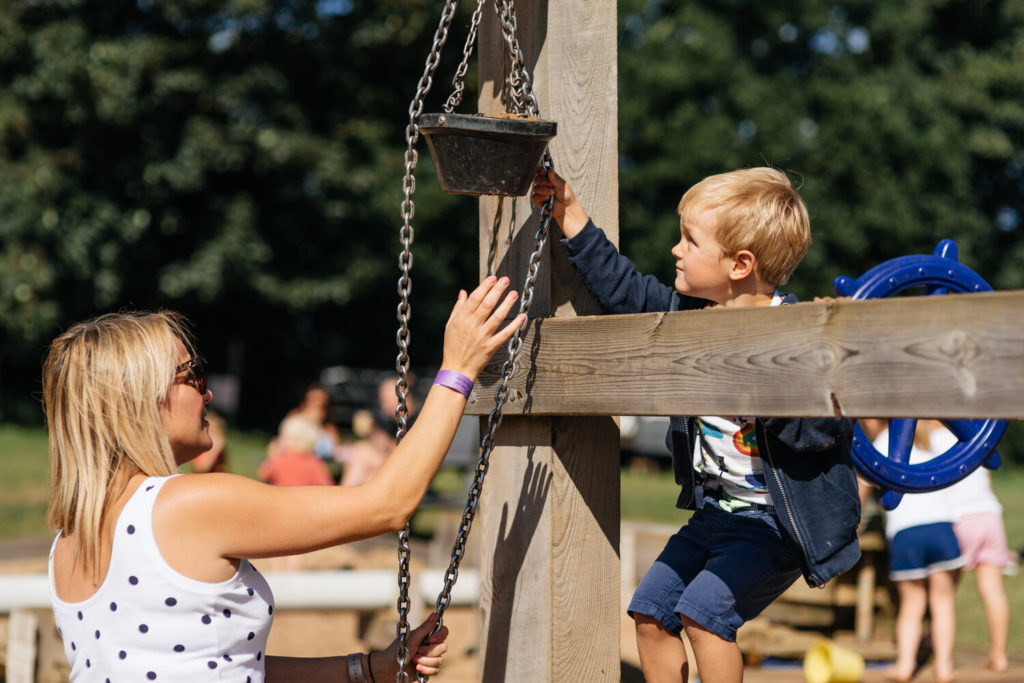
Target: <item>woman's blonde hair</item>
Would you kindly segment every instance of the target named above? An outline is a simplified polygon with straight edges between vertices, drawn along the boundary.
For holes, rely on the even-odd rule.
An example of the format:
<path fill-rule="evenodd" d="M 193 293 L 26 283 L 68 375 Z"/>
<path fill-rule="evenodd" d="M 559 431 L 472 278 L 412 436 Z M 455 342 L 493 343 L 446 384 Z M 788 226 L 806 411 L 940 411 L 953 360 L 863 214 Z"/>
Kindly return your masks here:
<path fill-rule="evenodd" d="M 690 188 L 683 196 L 677 208 L 683 223 L 692 222 L 698 213 L 707 210 L 716 210 L 716 240 L 726 256 L 733 256 L 741 250 L 750 250 L 757 260 L 757 271 L 765 281 L 774 286 L 784 285 L 806 253 L 811 243 L 810 220 L 805 204 L 784 172 L 768 167 L 756 167 L 710 176 Z"/>
<path fill-rule="evenodd" d="M 72 326 L 52 342 L 43 369 L 43 403 L 49 435 L 50 475 L 50 495 L 47 520 L 52 527 L 74 537 L 75 554 L 90 572 L 99 572 L 98 547 L 105 512 L 111 500 L 121 493 L 130 476 L 140 472 L 150 476 L 166 476 L 178 471 L 160 412 L 173 382 L 179 358 L 179 340 L 193 356 L 194 348 L 185 318 L 171 312 L 128 312 L 104 315 Z"/>

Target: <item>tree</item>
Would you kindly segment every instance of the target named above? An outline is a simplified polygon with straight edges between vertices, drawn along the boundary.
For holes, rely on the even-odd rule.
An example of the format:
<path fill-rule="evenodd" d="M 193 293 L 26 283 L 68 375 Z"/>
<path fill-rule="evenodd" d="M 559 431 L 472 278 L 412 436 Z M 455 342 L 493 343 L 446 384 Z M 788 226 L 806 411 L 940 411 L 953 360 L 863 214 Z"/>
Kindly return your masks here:
<path fill-rule="evenodd" d="M 629 0 L 621 4 L 620 84 L 621 244 L 643 270 L 671 278 L 674 262 L 667 250 L 678 240 L 677 202 L 686 188 L 707 175 L 739 167 L 769 164 L 789 172 L 811 212 L 814 243 L 787 288 L 805 298 L 832 294 L 831 281 L 838 275 L 856 276 L 883 260 L 907 254 L 930 253 L 940 238 L 951 237 L 958 242 L 961 262 L 975 269 L 997 289 L 1021 288 L 1024 278 L 1024 240 L 1020 240 L 1024 207 L 1024 5 L 1014 1 L 933 0 L 929 2 L 766 2 L 742 0 L 701 3 L 654 0 Z M 1024 460 L 1024 430 L 1014 423 L 1002 449 Z"/>
<path fill-rule="evenodd" d="M 407 108 L 428 54 L 441 7 L 426 0 L 113 0 L 0 0 L 0 366 L 2 419 L 38 419 L 38 370 L 46 341 L 72 321 L 119 307 L 176 308 L 192 317 L 213 369 L 242 376 L 242 422 L 270 427 L 324 364 L 391 366 L 394 353 L 396 255 Z M 830 294 L 835 275 L 855 276 L 888 257 L 930 251 L 941 237 L 956 239 L 962 260 L 999 289 L 1024 287 L 1024 174 L 1024 6 L 1017 0 L 946 0 L 881 2 L 620 0 L 621 245 L 643 270 L 672 278 L 669 248 L 679 237 L 675 206 L 684 189 L 709 173 L 767 163 L 789 171 L 810 207 L 815 243 L 787 287 L 804 298 Z M 476 208 L 472 200 L 440 194 L 421 141 L 416 220 L 413 363 L 437 362 L 440 328 L 456 290 L 476 279 Z M 427 111 L 444 99 L 472 7 L 464 3 L 439 67 Z"/>
<path fill-rule="evenodd" d="M 399 213 L 407 109 L 436 23 L 433 4 L 420 0 L 388 0 L 372 3 L 337 1 L 183 0 L 164 2 L 82 2 L 7 2 L 0 29 L 0 119 L 0 343 L 3 349 L 5 418 L 38 413 L 38 407 L 24 401 L 26 386 L 38 386 L 38 361 L 46 341 L 73 321 L 123 307 L 180 309 L 195 321 L 201 345 L 215 371 L 239 373 L 244 384 L 242 414 L 248 423 L 271 426 L 325 364 L 393 365 Z M 413 316 L 415 348 L 424 365 L 437 361 L 441 327 L 457 288 L 475 279 L 475 209 L 437 191 L 425 154 L 415 219 L 424 241 L 416 250 L 417 295 L 426 302 Z"/>

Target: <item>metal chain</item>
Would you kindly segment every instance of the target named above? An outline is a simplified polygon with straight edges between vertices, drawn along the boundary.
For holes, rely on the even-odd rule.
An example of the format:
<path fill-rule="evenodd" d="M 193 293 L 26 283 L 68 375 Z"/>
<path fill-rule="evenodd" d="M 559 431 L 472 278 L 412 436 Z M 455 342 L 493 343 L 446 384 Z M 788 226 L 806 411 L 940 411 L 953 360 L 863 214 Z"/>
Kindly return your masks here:
<path fill-rule="evenodd" d="M 410 273 L 413 263 L 411 248 L 414 237 L 412 222 L 415 211 L 413 196 L 416 187 L 414 171 L 418 162 L 418 155 L 415 146 L 419 138 L 418 120 L 423 111 L 424 99 L 432 85 L 433 75 L 439 64 L 442 49 L 447 39 L 448 31 L 456 10 L 456 0 L 447 0 L 434 36 L 432 47 L 414 97 L 409 108 L 409 123 L 405 131 L 407 146 L 404 157 L 405 173 L 403 180 L 404 199 L 401 206 L 403 225 L 400 232 L 402 248 L 398 261 L 401 274 L 397 286 L 400 299 L 396 313 L 400 325 L 395 338 L 399 350 L 396 360 L 397 381 L 396 388 L 398 403 L 395 413 L 397 423 L 396 442 L 401 442 L 407 429 L 408 417 L 407 399 L 408 395 L 409 345 L 411 338 L 409 330 L 411 282 Z M 399 576 L 399 596 L 397 601 L 398 621 L 396 628 L 398 642 L 396 683 L 407 683 L 406 665 L 409 657 L 407 638 L 409 632 L 408 615 L 410 606 L 409 587 L 411 580 L 409 568 L 410 549 L 409 544 L 409 524 L 405 525 L 398 538 Z"/>
<path fill-rule="evenodd" d="M 495 8 L 502 26 L 502 33 L 509 50 L 511 65 L 509 77 L 514 113 L 535 116 L 539 116 L 539 107 L 537 99 L 532 90 L 532 79 L 524 65 L 525 59 L 518 42 L 517 35 L 517 27 L 513 0 L 495 0 Z"/>
<path fill-rule="evenodd" d="M 513 0 L 495 0 L 495 10 L 501 24 L 503 38 L 508 48 L 511 67 L 509 77 L 513 113 L 537 116 L 539 108 L 537 99 L 532 91 L 532 80 L 524 65 L 525 59 L 518 42 Z M 464 92 L 464 79 L 468 69 L 468 62 L 477 38 L 479 25 L 485 0 L 478 0 L 477 8 L 472 16 L 470 28 L 463 50 L 463 57 L 452 80 L 454 90 L 443 107 L 445 112 L 451 114 L 461 103 Z"/>
<path fill-rule="evenodd" d="M 408 411 L 409 331 L 412 255 L 415 180 L 414 171 L 418 162 L 415 146 L 419 138 L 418 119 L 423 109 L 423 101 L 430 88 L 455 10 L 456 0 L 447 0 L 425 68 L 409 110 L 410 119 L 406 130 L 405 175 L 403 181 L 404 200 L 401 207 L 403 220 L 400 236 L 402 247 L 399 262 L 401 274 L 397 287 L 400 299 L 396 312 L 400 325 L 395 337 L 399 351 L 396 360 L 398 405 L 394 413 L 397 421 L 396 441 L 401 442 L 407 429 Z M 503 406 L 508 397 L 508 385 L 514 373 L 522 343 L 522 326 L 508 342 L 506 360 L 502 366 L 502 380 L 495 394 L 495 405 L 488 417 L 488 430 L 483 440 L 467 502 L 453 548 L 444 586 L 437 600 L 435 633 L 442 627 L 444 611 L 449 605 L 468 537 L 479 502 L 496 432 L 501 422 Z M 512 0 L 494 0 L 512 63 L 510 77 L 515 113 L 539 116 L 539 108 L 517 39 Z M 409 536 L 410 528 L 407 524 L 399 534 L 399 585 L 397 638 L 398 642 L 396 683 L 407 683 L 408 676 L 405 670 L 409 654 L 407 646 L 410 578 L 409 561 L 410 555 Z M 534 236 L 534 249 L 530 257 L 518 314 L 527 314 L 531 305 L 542 252 L 548 235 L 554 200 L 553 196 L 544 205 L 540 224 Z M 478 6 L 472 18 L 470 30 L 453 83 L 455 90 L 446 102 L 444 109 L 449 114 L 461 103 L 464 89 L 463 82 L 473 44 L 476 39 L 484 0 L 478 0 Z M 547 170 L 553 167 L 549 150 L 545 150 L 542 166 Z M 425 683 L 426 676 L 418 673 L 418 682 Z"/>
<path fill-rule="evenodd" d="M 463 57 L 452 80 L 454 90 L 447 100 L 443 108 L 446 113 L 451 114 L 461 103 L 464 91 L 464 78 L 468 69 L 468 62 L 477 38 L 478 29 L 482 14 L 483 7 L 486 0 L 478 0 L 477 7 L 472 16 L 468 35 L 463 50 Z"/>
<path fill-rule="evenodd" d="M 522 335 L 524 328 L 519 327 L 507 344 L 507 357 L 501 368 L 502 379 L 494 395 L 495 405 L 488 416 L 488 428 L 481 445 L 481 452 L 474 469 L 474 476 L 469 489 L 468 498 L 452 549 L 450 563 L 446 572 L 444 586 L 437 599 L 435 610 L 438 619 L 432 632 L 438 631 L 443 623 L 443 615 L 451 600 L 451 593 L 458 577 L 459 566 L 465 553 L 467 541 L 478 506 L 484 479 L 488 470 L 496 432 L 502 420 L 503 407 L 509 395 L 508 385 L 515 371 L 522 344 Z M 535 282 L 539 272 L 542 252 L 548 235 L 554 200 L 551 196 L 544 205 L 540 222 L 534 236 L 534 249 L 530 256 L 518 313 L 527 315 L 533 298 Z M 542 164 L 545 170 L 553 168 L 550 152 L 546 149 Z M 427 679 L 421 675 L 417 678 L 422 683 Z"/>

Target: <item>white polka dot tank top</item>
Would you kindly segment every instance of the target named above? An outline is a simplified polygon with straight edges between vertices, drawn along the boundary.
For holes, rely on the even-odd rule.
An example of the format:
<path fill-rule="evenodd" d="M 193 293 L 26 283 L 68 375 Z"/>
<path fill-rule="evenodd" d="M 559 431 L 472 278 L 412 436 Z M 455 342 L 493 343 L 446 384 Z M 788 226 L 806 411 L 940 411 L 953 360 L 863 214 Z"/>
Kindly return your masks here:
<path fill-rule="evenodd" d="M 273 597 L 267 582 L 247 560 L 242 560 L 237 573 L 225 582 L 207 583 L 184 577 L 163 560 L 152 533 L 152 511 L 157 494 L 170 476 L 145 479 L 123 508 L 116 527 L 109 570 L 100 588 L 89 599 L 73 604 L 58 599 L 53 580 L 53 550 L 50 555 L 50 593 L 57 626 L 62 638 L 73 681 L 117 683 L 124 681 L 244 681 L 252 683 L 264 681 L 264 652 L 273 617 Z"/>

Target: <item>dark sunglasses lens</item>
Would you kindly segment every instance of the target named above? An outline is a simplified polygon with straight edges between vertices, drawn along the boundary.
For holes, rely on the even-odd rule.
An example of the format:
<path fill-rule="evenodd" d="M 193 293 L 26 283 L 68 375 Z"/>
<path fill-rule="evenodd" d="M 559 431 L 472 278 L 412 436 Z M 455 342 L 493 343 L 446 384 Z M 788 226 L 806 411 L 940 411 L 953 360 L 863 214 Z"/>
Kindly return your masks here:
<path fill-rule="evenodd" d="M 202 394 L 206 394 L 206 367 L 205 360 L 201 357 L 196 359 L 190 364 L 189 373 L 189 379 L 193 382 L 193 386 Z"/>

